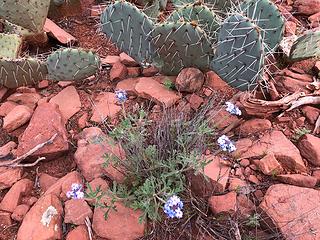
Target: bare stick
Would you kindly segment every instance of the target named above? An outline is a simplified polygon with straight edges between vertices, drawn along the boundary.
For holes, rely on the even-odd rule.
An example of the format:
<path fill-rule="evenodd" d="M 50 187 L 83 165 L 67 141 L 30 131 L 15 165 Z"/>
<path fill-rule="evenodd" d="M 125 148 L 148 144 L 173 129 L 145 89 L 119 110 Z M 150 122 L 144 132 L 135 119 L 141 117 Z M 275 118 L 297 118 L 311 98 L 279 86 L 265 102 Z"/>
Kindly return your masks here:
<path fill-rule="evenodd" d="M 21 164 L 17 163 L 11 166 L 12 167 L 32 167 L 39 163 L 41 161 L 46 159 L 45 157 L 41 157 L 39 158 L 35 161 L 35 162 L 27 164 Z"/>
<path fill-rule="evenodd" d="M 50 139 L 44 142 L 37 145 L 29 151 L 26 153 L 20 156 L 15 159 L 8 161 L 0 163 L 0 167 L 5 166 L 10 166 L 15 167 L 22 161 L 35 152 L 43 147 L 48 144 L 51 144 L 55 138 L 56 138 L 58 134 L 56 132 Z M 43 160 L 42 158 L 40 161 Z M 37 162 L 39 160 L 38 158 Z"/>

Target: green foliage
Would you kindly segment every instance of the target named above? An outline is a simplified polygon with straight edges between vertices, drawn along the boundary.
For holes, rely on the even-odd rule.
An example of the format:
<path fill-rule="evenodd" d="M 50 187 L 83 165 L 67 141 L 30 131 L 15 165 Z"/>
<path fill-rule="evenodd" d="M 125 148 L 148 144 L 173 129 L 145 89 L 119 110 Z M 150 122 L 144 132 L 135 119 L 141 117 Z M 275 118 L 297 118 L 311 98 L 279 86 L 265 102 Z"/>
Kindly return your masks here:
<path fill-rule="evenodd" d="M 22 39 L 19 35 L 15 34 L 6 34 L 0 33 L 0 59 L 1 57 L 12 58 L 17 58 L 19 55 L 22 43 Z"/>
<path fill-rule="evenodd" d="M 15 88 L 28 85 L 36 84 L 40 81 L 46 78 L 47 72 L 47 68 L 45 64 L 39 60 L 31 58 L 9 59 L 4 58 L 0 59 L 0 84 L 9 88 Z"/>
<path fill-rule="evenodd" d="M 260 225 L 261 215 L 257 213 L 252 214 L 254 215 L 249 216 L 248 220 L 246 221 L 246 225 L 250 227 L 259 227 Z"/>
<path fill-rule="evenodd" d="M 309 58 L 318 57 L 320 56 L 320 31 L 316 31 L 318 32 L 311 32 L 304 35 L 298 38 L 294 44 L 291 49 L 290 55 L 289 57 L 290 61 L 298 61 Z"/>
<path fill-rule="evenodd" d="M 310 132 L 312 131 L 304 127 L 301 128 L 299 128 L 295 129 L 295 134 L 294 132 L 293 139 L 294 141 L 298 141 L 300 138 L 306 134 L 312 133 Z"/>
<path fill-rule="evenodd" d="M 162 219 L 160 211 L 167 198 L 175 194 L 178 195 L 186 190 L 186 179 L 185 174 L 190 171 L 198 173 L 203 171 L 204 166 L 209 162 L 201 157 L 203 152 L 207 148 L 214 131 L 208 126 L 208 122 L 205 118 L 206 112 L 204 109 L 193 118 L 188 120 L 182 116 L 178 116 L 171 112 L 165 113 L 163 118 L 160 123 L 154 123 L 148 120 L 145 111 L 141 110 L 136 114 L 126 114 L 123 120 L 111 131 L 109 135 L 113 140 L 121 145 L 126 154 L 126 160 L 119 159 L 113 155 L 104 154 L 105 166 L 111 164 L 117 168 L 125 169 L 126 179 L 123 184 L 118 184 L 114 183 L 112 190 L 107 193 L 110 198 L 116 200 L 112 203 L 108 204 L 109 209 L 117 201 L 121 201 L 128 206 L 134 209 L 142 210 L 143 213 L 139 220 L 142 221 L 147 218 L 154 220 Z"/>
<path fill-rule="evenodd" d="M 4 18 L 12 23 L 20 26 L 37 33 L 42 31 L 44 24 L 46 20 L 50 4 L 50 0 L 27 0 L 29 1 L 21 0 L 10 1 L 8 0 L 0 0 L 0 17 Z"/>
<path fill-rule="evenodd" d="M 164 86 L 169 90 L 174 90 L 175 89 L 175 85 L 170 79 L 166 79 L 163 83 Z"/>
<path fill-rule="evenodd" d="M 249 19 L 238 14 L 235 14 L 226 19 L 221 28 L 219 34 L 218 45 L 213 59 L 211 62 L 211 69 L 215 71 L 219 76 L 231 86 L 243 91 L 253 89 L 257 84 L 257 80 L 263 75 L 264 59 L 264 51 L 263 42 L 260 33 L 255 24 L 252 23 Z"/>
<path fill-rule="evenodd" d="M 97 73 L 100 67 L 100 58 L 96 54 L 91 51 L 86 50 L 82 49 L 64 48 L 65 49 L 60 49 L 54 52 L 48 56 L 47 61 L 48 71 L 50 80 L 62 81 L 75 80 L 79 80 L 84 79 Z"/>

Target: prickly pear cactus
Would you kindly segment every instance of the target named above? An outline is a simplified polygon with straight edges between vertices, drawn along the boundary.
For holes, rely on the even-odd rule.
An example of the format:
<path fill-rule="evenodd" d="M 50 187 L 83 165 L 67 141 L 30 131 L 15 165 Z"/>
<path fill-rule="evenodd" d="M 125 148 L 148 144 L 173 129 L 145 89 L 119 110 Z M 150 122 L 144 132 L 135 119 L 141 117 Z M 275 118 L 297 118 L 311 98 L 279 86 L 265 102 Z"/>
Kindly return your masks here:
<path fill-rule="evenodd" d="M 155 1 L 149 3 L 145 5 L 143 11 L 147 16 L 155 21 L 156 21 L 158 16 L 159 16 L 160 12 L 160 2 L 159 0 L 155 0 Z"/>
<path fill-rule="evenodd" d="M 45 64 L 39 60 L 31 58 L 12 59 L 4 58 L 0 58 L 0 84 L 8 88 L 18 88 L 16 87 L 31 85 L 36 84 L 40 81 L 46 78 L 47 72 L 47 68 Z"/>
<path fill-rule="evenodd" d="M 150 35 L 154 27 L 152 21 L 142 12 L 138 8 L 131 4 L 126 2 L 119 1 L 115 3 L 108 6 L 104 11 L 101 16 L 102 31 L 110 38 L 112 42 L 116 44 L 121 51 L 125 52 L 133 58 L 138 62 L 142 64 L 151 62 L 154 54 L 154 50 L 152 45 L 151 40 L 152 39 Z"/>
<path fill-rule="evenodd" d="M 204 30 L 208 36 L 211 42 L 215 41 L 218 28 L 221 26 L 219 25 L 220 21 L 219 17 L 206 6 L 204 4 L 200 3 L 196 3 L 194 4 L 189 4 L 182 7 L 172 12 L 172 14 L 168 17 L 167 21 L 176 22 L 183 21 L 191 23 L 193 22 L 197 24 L 200 28 Z"/>
<path fill-rule="evenodd" d="M 265 44 L 265 54 L 273 53 L 279 45 L 283 37 L 284 31 L 284 19 L 281 13 L 275 4 L 269 0 L 245 0 L 241 7 L 242 10 L 247 17 L 256 25 L 261 28 L 261 33 L 263 40 Z"/>
<path fill-rule="evenodd" d="M 1 57 L 10 58 L 17 58 L 19 55 L 21 48 L 22 43 L 22 39 L 19 35 L 15 34 L 6 34 L 0 33 L 0 59 Z"/>
<path fill-rule="evenodd" d="M 177 75 L 184 67 L 196 67 L 202 70 L 208 69 L 213 52 L 212 51 L 211 45 L 204 31 L 197 26 L 190 23 L 184 23 L 179 22 L 175 23 L 164 23 L 156 27 L 153 32 L 153 43 L 155 46 L 156 57 L 155 58 L 156 66 L 161 69 L 161 72 L 168 75 Z"/>
<path fill-rule="evenodd" d="M 100 67 L 100 58 L 96 54 L 91 51 L 81 49 L 77 49 L 67 48 L 65 49 L 58 50 L 49 55 L 47 59 L 48 75 L 49 80 L 63 81 L 66 80 L 79 80 L 84 79 L 97 73 Z"/>
<path fill-rule="evenodd" d="M 242 91 L 252 89 L 257 85 L 257 81 L 263 73 L 264 59 L 264 50 L 262 38 L 259 31 L 256 26 L 248 19 L 239 14 L 235 14 L 226 19 L 221 28 L 219 34 L 219 39 L 215 55 L 211 63 L 211 69 L 217 73 L 220 77 L 230 85 Z"/>
<path fill-rule="evenodd" d="M 9 0 L 0 0 L 0 17 L 4 18 L 14 24 L 21 26 L 34 32 L 38 32 L 42 31 L 47 16 L 50 3 L 50 0 L 13 0 L 15 1 Z"/>
<path fill-rule="evenodd" d="M 309 58 L 318 57 L 320 56 L 320 31 L 316 32 L 311 32 L 304 35 L 298 38 L 292 46 L 289 58 L 292 61 L 297 61 Z"/>
<path fill-rule="evenodd" d="M 7 33 L 13 33 L 19 35 L 23 37 L 33 36 L 35 33 L 27 29 L 9 22 L 10 21 L 4 21 L 4 32 Z"/>

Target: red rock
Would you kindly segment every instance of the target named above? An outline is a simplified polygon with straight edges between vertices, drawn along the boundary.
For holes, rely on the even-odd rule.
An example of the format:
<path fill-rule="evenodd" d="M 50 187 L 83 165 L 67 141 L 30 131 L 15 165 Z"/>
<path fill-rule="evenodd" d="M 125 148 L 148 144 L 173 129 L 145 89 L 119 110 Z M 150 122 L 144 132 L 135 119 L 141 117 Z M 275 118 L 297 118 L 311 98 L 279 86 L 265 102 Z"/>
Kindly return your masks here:
<path fill-rule="evenodd" d="M 70 191 L 73 183 L 79 184 L 83 184 L 82 181 L 82 177 L 78 172 L 74 171 L 67 174 L 63 177 L 61 178 L 52 185 L 50 187 L 45 193 L 44 195 L 53 194 L 64 199 L 67 199 L 66 195 L 68 191 Z"/>
<path fill-rule="evenodd" d="M 283 172 L 283 169 L 281 165 L 277 160 L 273 153 L 270 153 L 265 156 L 260 160 L 255 161 L 255 163 L 262 172 L 267 175 L 277 175 Z"/>
<path fill-rule="evenodd" d="M 308 188 L 304 188 L 282 184 L 277 184 L 271 186 L 266 193 L 263 202 L 259 205 L 265 215 L 266 214 L 272 221 L 268 221 L 270 229 L 271 228 L 275 227 L 279 229 L 285 239 L 304 240 L 311 240 L 320 239 L 320 224 L 318 216 L 320 215 L 320 208 L 317 206 L 320 201 L 320 191 Z"/>
<path fill-rule="evenodd" d="M 115 94 L 110 92 L 107 92 L 99 94 L 95 100 L 95 103 L 93 111 L 93 114 L 90 120 L 99 123 L 104 122 L 106 118 L 114 119 L 121 110 L 120 106 L 116 104 L 117 102 Z"/>
<path fill-rule="evenodd" d="M 199 69 L 195 68 L 184 68 L 178 75 L 176 79 L 176 83 L 175 85 L 179 92 L 187 92 L 192 93 L 196 92 L 200 90 L 204 82 L 204 75 Z"/>
<path fill-rule="evenodd" d="M 66 129 L 65 128 L 63 119 L 57 105 L 50 103 L 43 103 L 37 107 L 27 128 L 23 134 L 19 139 L 19 143 L 16 155 L 20 156 L 24 154 L 32 149 L 39 144 L 43 143 L 51 139 L 54 134 L 58 134 L 57 135 L 53 142 L 44 146 L 30 156 L 36 157 L 40 156 L 48 159 L 57 157 L 65 152 L 69 149 L 69 146 Z"/>
<path fill-rule="evenodd" d="M 7 101 L 11 101 L 16 103 L 22 105 L 28 106 L 30 109 L 34 109 L 34 108 L 39 100 L 41 99 L 41 96 L 37 93 L 28 92 L 26 93 L 15 93 L 11 95 L 7 98 Z"/>
<path fill-rule="evenodd" d="M 247 182 L 238 178 L 230 178 L 229 181 L 229 185 L 228 189 L 231 191 L 237 191 L 235 192 L 241 191 L 242 188 L 247 188 L 247 185 L 249 184 L 245 183 Z"/>
<path fill-rule="evenodd" d="M 18 205 L 13 212 L 11 216 L 12 219 L 16 221 L 21 222 L 29 210 L 30 206 L 29 206 L 25 204 L 20 204 L 22 205 Z"/>
<path fill-rule="evenodd" d="M 0 204 L 0 209 L 12 213 L 15 209 L 21 202 L 23 196 L 29 194 L 30 194 L 31 191 L 33 187 L 33 183 L 31 180 L 27 179 L 22 179 L 14 184 L 11 188 L 6 194 L 2 200 Z"/>
<path fill-rule="evenodd" d="M 107 154 L 114 155 L 121 159 L 124 159 L 124 153 L 119 145 L 114 145 L 109 142 L 110 140 L 100 129 L 95 127 L 91 127 L 83 130 L 78 141 L 78 146 L 77 150 L 74 155 L 74 158 L 82 174 L 87 181 L 91 181 L 95 178 L 99 177 L 105 174 L 110 178 L 118 182 L 122 182 L 125 176 L 110 164 L 107 168 L 102 166 L 105 161 L 102 155 Z"/>
<path fill-rule="evenodd" d="M 5 116 L 17 106 L 18 106 L 18 104 L 14 102 L 9 101 L 5 101 L 7 102 L 2 103 L 0 107 L 0 116 Z"/>
<path fill-rule="evenodd" d="M 151 66 L 147 68 L 143 68 L 142 75 L 145 77 L 151 77 L 157 74 L 159 71 L 156 67 L 152 66 Z"/>
<path fill-rule="evenodd" d="M 15 183 L 22 178 L 23 172 L 23 168 L 14 168 L 4 167 L 0 167 L 0 190 L 6 189 L 9 188 Z"/>
<path fill-rule="evenodd" d="M 0 211 L 0 229 L 3 229 L 8 227 L 12 225 L 12 221 L 10 215 L 10 213 L 8 212 Z"/>
<path fill-rule="evenodd" d="M 212 195 L 214 193 L 219 193 L 224 191 L 228 180 L 230 171 L 230 167 L 226 166 L 220 158 L 212 155 L 207 155 L 209 156 L 205 156 L 206 160 L 213 160 L 204 167 L 204 176 L 201 174 L 193 175 L 195 174 L 190 174 L 189 177 L 192 191 L 198 195 L 203 197 Z"/>
<path fill-rule="evenodd" d="M 311 23 L 311 27 L 314 28 L 319 27 L 320 19 L 320 12 L 318 12 L 314 14 L 309 17 L 308 18 L 309 22 Z"/>
<path fill-rule="evenodd" d="M 289 140 L 285 136 L 281 131 L 272 131 L 272 132 L 264 134 L 260 139 L 249 148 L 247 152 L 241 154 L 241 158 L 262 158 L 267 153 L 273 153 L 275 157 L 281 164 L 284 169 L 288 169 L 292 171 L 299 172 L 306 172 L 306 167 L 303 161 L 299 151 L 295 145 Z"/>
<path fill-rule="evenodd" d="M 42 81 L 38 83 L 37 87 L 40 89 L 43 89 L 48 87 L 49 85 L 49 81 L 47 80 L 42 80 Z"/>
<path fill-rule="evenodd" d="M 65 119 L 66 121 L 68 120 L 81 109 L 81 104 L 79 95 L 77 92 L 76 88 L 74 86 L 70 86 L 65 88 L 55 96 L 48 102 L 53 103 L 54 103 L 58 105 L 62 115 Z"/>
<path fill-rule="evenodd" d="M 13 149 L 15 149 L 17 145 L 15 142 L 11 141 L 9 142 L 4 145 L 0 147 L 0 159 L 2 159 L 9 155 Z"/>
<path fill-rule="evenodd" d="M 246 167 L 250 165 L 250 160 L 246 159 L 242 159 L 240 162 L 240 164 L 242 167 Z"/>
<path fill-rule="evenodd" d="M 188 100 L 192 109 L 197 110 L 198 110 L 201 105 L 204 101 L 203 98 L 202 98 L 199 96 L 195 94 L 192 94 L 189 98 L 189 100 Z"/>
<path fill-rule="evenodd" d="M 116 81 L 120 80 L 125 79 L 128 74 L 128 70 L 126 66 L 120 62 L 115 62 L 117 63 L 114 63 L 111 69 L 110 74 L 110 80 L 112 81 Z"/>
<path fill-rule="evenodd" d="M 256 208 L 254 204 L 250 199 L 250 198 L 246 196 L 241 194 L 242 195 L 237 196 L 237 209 L 240 213 L 242 215 L 246 217 L 248 217 L 253 213 L 255 212 Z"/>
<path fill-rule="evenodd" d="M 247 121 L 246 121 L 242 124 L 240 126 L 238 130 L 239 132 L 242 136 L 246 136 L 257 133 L 260 133 L 271 129 L 272 125 L 270 121 L 266 119 L 262 119 L 254 118 L 256 119 L 251 119 Z"/>
<path fill-rule="evenodd" d="M 89 237 L 87 229 L 85 225 L 80 225 L 82 226 L 79 226 L 71 230 L 68 234 L 66 238 L 66 240 L 90 240 Z"/>
<path fill-rule="evenodd" d="M 301 0 L 295 0 L 294 5 L 294 6 L 298 8 L 298 12 L 302 14 L 309 15 L 311 15 L 319 12 L 320 6 L 320 0 L 307 0 L 309 1 Z"/>
<path fill-rule="evenodd" d="M 305 122 L 306 117 L 305 119 L 305 117 L 300 117 L 298 118 L 297 118 L 295 122 L 296 122 L 298 127 L 300 127 L 304 126 Z"/>
<path fill-rule="evenodd" d="M 92 16 L 99 17 L 102 13 L 106 7 L 106 5 L 104 4 L 98 4 L 100 5 L 95 5 L 91 6 L 91 13 L 90 15 Z"/>
<path fill-rule="evenodd" d="M 247 138 L 241 138 L 243 139 L 239 139 L 235 144 L 236 148 L 236 151 L 233 152 L 232 155 L 233 156 L 236 158 L 238 158 L 243 154 L 248 151 L 251 146 L 253 145 L 253 141 L 251 139 Z"/>
<path fill-rule="evenodd" d="M 90 186 L 94 192 L 95 191 L 98 189 L 99 189 L 104 192 L 108 190 L 109 189 L 109 185 L 108 182 L 107 182 L 103 179 L 99 177 L 97 178 L 96 178 L 90 182 Z"/>
<path fill-rule="evenodd" d="M 297 27 L 297 24 L 295 22 L 291 21 L 286 21 L 285 24 L 285 35 L 286 37 L 289 36 L 295 35 Z"/>
<path fill-rule="evenodd" d="M 78 41 L 77 40 L 77 39 L 54 23 L 54 22 L 47 18 L 45 22 L 44 29 L 45 32 L 50 36 L 56 39 L 61 43 L 65 45 L 71 46 Z"/>
<path fill-rule="evenodd" d="M 226 213 L 233 214 L 236 212 L 237 208 L 237 193 L 235 192 L 230 192 L 228 193 L 223 195 L 215 196 L 210 197 L 209 200 L 208 200 L 211 211 L 215 214 L 224 214 Z"/>
<path fill-rule="evenodd" d="M 95 208 L 93 218 L 92 228 L 99 237 L 106 238 L 112 240 L 134 240 L 144 236 L 144 232 L 146 228 L 146 222 L 139 223 L 139 217 L 141 216 L 142 212 L 138 210 L 136 211 L 130 208 L 126 207 L 120 202 L 115 203 L 116 210 L 111 209 L 108 214 L 108 216 L 105 220 L 104 213 L 105 215 L 105 210 L 99 207 Z"/>
<path fill-rule="evenodd" d="M 207 97 L 211 96 L 212 92 L 213 91 L 208 88 L 204 88 L 203 91 L 203 92 Z"/>
<path fill-rule="evenodd" d="M 50 176 L 50 175 L 45 173 L 41 173 L 39 177 L 39 184 L 42 191 L 45 192 L 54 184 L 57 182 L 58 178 Z"/>
<path fill-rule="evenodd" d="M 56 196 L 52 194 L 48 194 L 40 198 L 36 204 L 31 208 L 24 218 L 22 223 L 18 231 L 17 236 L 17 240 L 37 240 L 62 239 L 62 216 L 63 210 L 62 205 L 60 201 Z"/>
<path fill-rule="evenodd" d="M 298 68 L 302 70 L 307 73 L 312 74 L 312 73 L 315 63 L 318 60 L 315 58 L 313 59 L 308 59 L 296 62 L 292 64 L 292 67 Z"/>
<path fill-rule="evenodd" d="M 122 52 L 119 57 L 120 57 L 120 59 L 121 63 L 129 67 L 134 67 L 139 65 L 135 60 L 126 54 L 127 53 Z"/>
<path fill-rule="evenodd" d="M 25 204 L 29 206 L 30 207 L 34 205 L 38 200 L 38 198 L 31 196 L 33 197 L 27 198 L 27 201 L 26 199 Z"/>
<path fill-rule="evenodd" d="M 59 81 L 58 84 L 59 86 L 64 88 L 65 87 L 72 85 L 74 85 L 74 81 Z"/>
<path fill-rule="evenodd" d="M 88 113 L 86 111 L 85 114 L 84 112 L 78 120 L 78 125 L 80 129 L 81 129 L 85 128 L 88 124 L 87 121 L 88 117 Z"/>
<path fill-rule="evenodd" d="M 116 90 L 125 90 L 127 93 L 128 94 L 132 95 L 136 93 L 135 91 L 135 87 L 140 78 L 128 78 L 126 79 L 125 79 L 119 82 L 116 86 Z"/>
<path fill-rule="evenodd" d="M 128 77 L 139 77 L 141 73 L 141 71 L 140 67 L 129 67 L 127 68 L 128 74 L 127 73 Z"/>
<path fill-rule="evenodd" d="M 320 61 L 318 61 L 316 62 L 314 67 L 318 74 L 319 74 L 320 70 Z M 319 23 L 320 21 L 320 16 L 319 17 Z M 318 13 L 320 14 L 320 12 Z"/>
<path fill-rule="evenodd" d="M 11 132 L 23 125 L 29 121 L 32 115 L 32 110 L 28 107 L 23 105 L 19 105 L 15 107 L 4 117 L 3 122 L 3 127 L 6 131 Z"/>
<path fill-rule="evenodd" d="M 292 93 L 296 92 L 297 91 L 306 91 L 307 89 L 306 87 L 309 83 L 289 77 L 284 76 L 280 76 L 275 78 L 276 82 L 276 87 L 279 92 Z"/>
<path fill-rule="evenodd" d="M 302 156 L 309 162 L 316 166 L 320 167 L 320 147 L 319 149 L 320 143 L 320 138 L 313 136 L 315 135 L 310 134 L 306 134 L 299 139 L 298 147 Z"/>
<path fill-rule="evenodd" d="M 278 175 L 277 178 L 281 182 L 293 185 L 302 187 L 306 187 L 313 188 L 317 183 L 317 178 L 313 177 L 313 176 L 297 174 L 287 174 L 285 175 Z"/>
<path fill-rule="evenodd" d="M 120 62 L 120 57 L 118 56 L 114 56 L 108 55 L 108 56 L 102 59 L 101 58 L 101 63 L 104 64 L 108 65 L 112 65 L 118 62 Z"/>
<path fill-rule="evenodd" d="M 156 102 L 157 104 L 162 105 L 165 107 L 170 107 L 174 105 L 180 98 L 175 92 L 166 88 L 156 80 L 153 78 L 140 78 L 138 82 L 135 87 L 135 90 L 139 96 Z"/>
<path fill-rule="evenodd" d="M 315 170 L 312 172 L 312 176 L 316 178 L 317 180 L 317 184 L 319 184 L 320 182 L 320 170 Z"/>
<path fill-rule="evenodd" d="M 224 109 L 219 109 L 221 110 L 210 112 L 210 120 L 212 125 L 220 130 L 221 130 L 233 124 L 239 120 L 237 116 L 233 115 L 232 115 Z"/>
<path fill-rule="evenodd" d="M 259 178 L 258 180 L 257 176 L 253 175 L 249 175 L 248 180 L 248 181 L 257 185 L 261 184 L 260 183 Z"/>
<path fill-rule="evenodd" d="M 308 74 L 304 73 L 295 73 L 287 69 L 282 70 L 281 72 L 284 76 L 288 76 L 294 79 L 299 80 L 305 82 L 313 82 L 313 75 Z M 295 70 L 298 68 L 290 68 Z M 301 69 L 300 70 L 301 72 Z"/>
<path fill-rule="evenodd" d="M 320 114 L 320 109 L 314 107 L 308 106 L 304 106 L 303 108 L 302 106 L 302 111 L 305 116 L 307 119 L 311 124 L 315 124 Z"/>
<path fill-rule="evenodd" d="M 209 71 L 208 73 L 207 71 L 205 85 L 213 89 L 214 90 L 219 90 L 230 89 L 230 86 L 218 76 L 215 72 L 211 71 Z"/>
<path fill-rule="evenodd" d="M 64 221 L 65 223 L 69 223 L 77 225 L 85 224 L 85 219 L 88 218 L 86 217 L 91 218 L 93 214 L 91 209 L 85 200 L 81 199 L 72 199 L 65 202 L 65 214 Z"/>

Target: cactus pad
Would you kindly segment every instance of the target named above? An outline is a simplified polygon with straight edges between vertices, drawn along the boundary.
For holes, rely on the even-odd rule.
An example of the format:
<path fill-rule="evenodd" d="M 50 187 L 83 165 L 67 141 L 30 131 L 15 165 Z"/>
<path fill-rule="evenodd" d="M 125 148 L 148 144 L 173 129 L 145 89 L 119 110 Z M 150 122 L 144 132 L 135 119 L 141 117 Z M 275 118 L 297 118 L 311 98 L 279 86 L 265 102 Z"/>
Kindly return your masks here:
<path fill-rule="evenodd" d="M 311 32 L 304 35 L 298 38 L 295 42 L 291 49 L 290 55 L 289 58 L 291 61 L 297 61 L 309 58 L 318 57 L 320 57 L 320 31 L 316 32 Z"/>
<path fill-rule="evenodd" d="M 47 70 L 46 65 L 42 62 L 36 59 L 30 58 L 14 59 L 0 58 L 0 84 L 8 88 L 16 88 L 22 86 L 37 84 L 40 81 L 46 78 Z"/>
<path fill-rule="evenodd" d="M 284 23 L 284 19 L 281 14 L 276 5 L 269 0 L 245 0 L 245 2 L 240 6 L 245 15 L 256 25 L 261 28 L 261 33 L 263 40 L 265 44 L 265 53 L 270 53 L 274 52 L 279 45 L 283 37 L 285 24 Z"/>
<path fill-rule="evenodd" d="M 264 60 L 264 51 L 262 39 L 257 27 L 246 18 L 239 14 L 235 14 L 226 19 L 220 30 L 218 44 L 214 58 L 211 63 L 210 67 L 214 71 L 225 81 L 231 86 L 243 91 L 254 88 L 256 85 L 259 78 L 263 72 Z"/>
<path fill-rule="evenodd" d="M 138 8 L 131 4 L 126 2 L 117 2 L 110 5 L 106 8 L 101 16 L 102 30 L 117 46 L 120 50 L 125 52 L 133 58 L 138 62 L 142 64 L 152 62 L 154 51 L 152 46 L 150 34 L 153 29 L 153 24 L 151 20 L 147 16 L 147 15 L 140 11 Z"/>
<path fill-rule="evenodd" d="M 0 16 L 9 21 L 17 25 L 21 26 L 34 32 L 38 32 L 42 31 L 48 12 L 49 7 L 50 3 L 50 0 L 13 0 L 15 1 L 9 0 L 0 0 Z"/>
<path fill-rule="evenodd" d="M 6 34 L 0 33 L 0 59 L 1 57 L 10 58 L 17 58 L 19 55 L 21 48 L 22 43 L 22 39 L 19 35 L 15 34 Z"/>
<path fill-rule="evenodd" d="M 216 15 L 206 6 L 200 3 L 196 3 L 194 4 L 189 4 L 176 10 L 171 14 L 167 20 L 167 21 L 176 22 L 183 21 L 190 22 L 194 22 L 199 25 L 200 28 L 204 30 L 210 39 L 212 43 L 211 39 L 216 40 L 216 32 L 219 27 L 219 23 L 220 21 L 217 15 Z"/>
<path fill-rule="evenodd" d="M 153 40 L 156 50 L 156 63 L 158 59 L 158 66 L 161 70 L 162 73 L 170 75 L 177 75 L 184 67 L 196 67 L 202 70 L 208 69 L 212 54 L 211 44 L 208 39 L 204 31 L 198 27 L 190 23 L 184 23 L 179 22 L 175 23 L 165 23 L 156 27 L 153 33 Z"/>
<path fill-rule="evenodd" d="M 49 55 L 47 59 L 47 64 L 49 76 L 48 75 L 49 80 L 55 80 L 59 81 L 68 80 L 79 80 L 84 79 L 97 73 L 100 67 L 100 58 L 96 54 L 91 51 L 81 49 L 77 49 L 67 48 L 65 49 L 58 50 Z"/>

